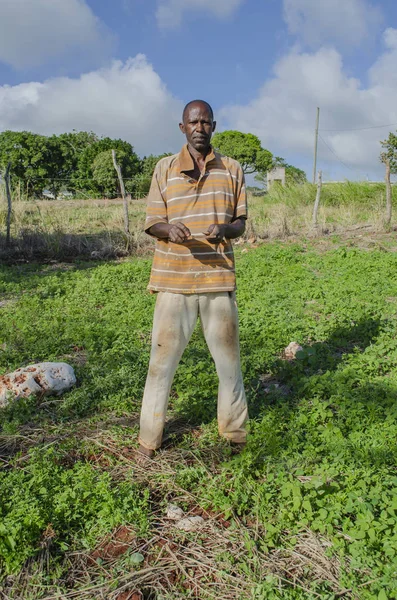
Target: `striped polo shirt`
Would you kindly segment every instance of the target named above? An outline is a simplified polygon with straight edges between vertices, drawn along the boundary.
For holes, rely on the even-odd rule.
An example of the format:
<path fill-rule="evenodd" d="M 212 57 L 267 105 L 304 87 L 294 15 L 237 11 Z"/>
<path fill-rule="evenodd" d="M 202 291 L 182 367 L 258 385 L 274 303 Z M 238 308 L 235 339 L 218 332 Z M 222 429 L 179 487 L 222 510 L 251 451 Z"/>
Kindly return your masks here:
<path fill-rule="evenodd" d="M 157 223 L 175 224 L 180 221 L 191 231 L 191 237 L 182 244 L 177 244 L 167 240 L 157 240 L 149 285 L 148 289 L 155 292 L 196 293 L 234 291 L 236 287 L 233 250 L 230 239 L 218 244 L 210 244 L 204 234 L 212 224 L 227 224 L 240 217 L 247 217 L 247 202 L 243 170 L 239 163 L 211 149 L 206 158 L 205 168 L 197 181 L 189 175 L 194 169 L 194 163 L 186 144 L 178 154 L 161 159 L 155 169 L 147 201 L 147 215 L 145 225 L 145 231 Z"/>

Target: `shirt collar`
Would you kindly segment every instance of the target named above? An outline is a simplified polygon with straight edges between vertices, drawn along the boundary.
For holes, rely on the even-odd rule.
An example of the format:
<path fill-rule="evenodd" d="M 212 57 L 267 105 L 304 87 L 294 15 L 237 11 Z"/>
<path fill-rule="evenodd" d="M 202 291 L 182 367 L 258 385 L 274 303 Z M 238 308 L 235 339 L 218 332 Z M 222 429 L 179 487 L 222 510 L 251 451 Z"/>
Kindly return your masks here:
<path fill-rule="evenodd" d="M 194 170 L 194 162 L 186 143 L 183 147 L 179 154 L 179 168 L 180 172 L 190 171 Z M 210 146 L 210 149 L 206 157 L 205 161 L 205 165 L 206 165 L 215 158 L 215 154 L 214 150 L 212 146 Z"/>

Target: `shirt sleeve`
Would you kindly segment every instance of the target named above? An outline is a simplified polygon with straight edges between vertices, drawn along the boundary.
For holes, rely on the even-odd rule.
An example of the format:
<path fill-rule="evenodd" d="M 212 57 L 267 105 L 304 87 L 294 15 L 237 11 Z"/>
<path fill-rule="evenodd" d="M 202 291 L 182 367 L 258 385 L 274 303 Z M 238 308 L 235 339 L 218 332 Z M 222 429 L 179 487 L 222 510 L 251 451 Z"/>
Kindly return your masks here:
<path fill-rule="evenodd" d="M 248 218 L 248 208 L 247 197 L 244 173 L 240 165 L 237 172 L 236 187 L 236 201 L 234 215 L 233 220 L 237 219 L 241 217 Z"/>
<path fill-rule="evenodd" d="M 165 179 L 161 175 L 159 164 L 157 164 L 153 175 L 149 192 L 147 197 L 146 216 L 145 224 L 144 228 L 145 232 L 151 235 L 148 230 L 154 225 L 160 223 L 168 223 L 166 200 L 162 192 L 164 192 L 166 187 Z"/>

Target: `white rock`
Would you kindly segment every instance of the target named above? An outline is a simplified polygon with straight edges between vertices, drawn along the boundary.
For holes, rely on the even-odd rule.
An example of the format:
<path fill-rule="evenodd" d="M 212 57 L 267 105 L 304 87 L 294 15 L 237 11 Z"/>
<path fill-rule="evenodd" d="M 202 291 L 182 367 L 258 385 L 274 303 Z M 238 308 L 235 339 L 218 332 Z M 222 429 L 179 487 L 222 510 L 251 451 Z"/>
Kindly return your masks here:
<path fill-rule="evenodd" d="M 198 516 L 192 517 L 187 517 L 180 520 L 176 523 L 176 527 L 184 531 L 191 532 L 197 531 L 199 529 L 203 526 L 205 522 L 203 518 Z"/>
<path fill-rule="evenodd" d="M 303 348 L 296 342 L 291 342 L 285 349 L 283 353 L 284 357 L 288 360 L 292 360 L 296 358 L 296 355 L 298 351 L 303 351 Z"/>
<path fill-rule="evenodd" d="M 73 368 L 66 363 L 43 362 L 18 369 L 12 373 L 0 377 L 0 407 L 5 407 L 10 401 L 28 397 L 33 394 L 43 396 L 54 394 L 59 395 L 68 390 L 77 383 Z"/>
<path fill-rule="evenodd" d="M 167 518 L 169 519 L 178 521 L 184 517 L 184 512 L 181 508 L 176 505 L 172 504 L 169 504 L 167 508 Z"/>

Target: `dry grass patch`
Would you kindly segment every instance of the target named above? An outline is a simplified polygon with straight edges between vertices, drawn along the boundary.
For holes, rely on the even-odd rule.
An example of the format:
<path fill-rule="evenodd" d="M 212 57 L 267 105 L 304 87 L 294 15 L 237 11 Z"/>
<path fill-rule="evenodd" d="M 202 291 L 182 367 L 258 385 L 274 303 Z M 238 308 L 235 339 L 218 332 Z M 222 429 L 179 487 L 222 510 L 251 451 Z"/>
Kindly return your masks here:
<path fill-rule="evenodd" d="M 9 249 L 5 249 L 5 240 L 0 238 L 0 255 L 3 259 L 10 258 L 71 260 L 76 258 L 107 259 L 145 253 L 153 247 L 153 241 L 143 233 L 145 214 L 145 200 L 129 200 L 130 234 L 125 235 L 123 225 L 123 204 L 121 199 L 107 200 L 97 199 L 78 200 L 13 202 L 12 244 Z M 276 189 L 268 195 L 261 197 L 249 195 L 250 217 L 244 239 L 251 242 L 278 239 L 282 240 L 306 237 L 318 238 L 332 233 L 343 234 L 354 229 L 368 228 L 373 233 L 385 231 L 384 216 L 384 201 L 381 185 L 376 187 L 348 183 L 324 188 L 324 198 L 320 205 L 318 229 L 314 230 L 312 226 L 312 212 L 316 189 L 309 184 L 288 188 Z M 5 231 L 6 205 L 3 199 L 0 203 L 0 230 Z"/>

